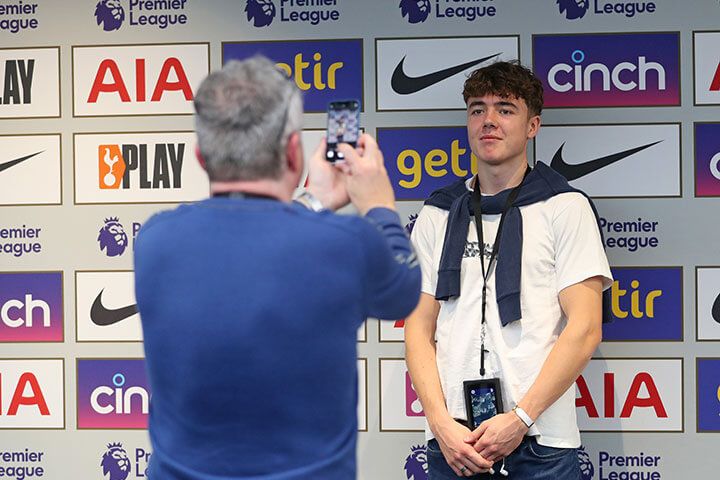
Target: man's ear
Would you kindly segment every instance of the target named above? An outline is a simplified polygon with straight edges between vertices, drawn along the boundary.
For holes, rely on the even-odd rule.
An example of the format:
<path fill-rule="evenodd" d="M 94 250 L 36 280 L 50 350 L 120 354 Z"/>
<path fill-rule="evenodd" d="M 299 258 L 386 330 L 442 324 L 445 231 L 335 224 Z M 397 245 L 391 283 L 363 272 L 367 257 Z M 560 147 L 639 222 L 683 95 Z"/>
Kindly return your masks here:
<path fill-rule="evenodd" d="M 203 170 L 207 170 L 206 166 L 206 162 L 200 151 L 199 145 L 196 144 L 195 150 L 195 154 L 198 161 Z"/>
<path fill-rule="evenodd" d="M 300 135 L 297 131 L 290 134 L 287 141 L 285 151 L 286 162 L 288 170 L 294 173 L 302 174 L 304 167 L 304 163 L 302 145 Z"/>
<path fill-rule="evenodd" d="M 528 131 L 527 138 L 530 139 L 534 138 L 538 133 L 541 123 L 541 119 L 540 115 L 535 115 L 529 119 L 528 126 Z"/>

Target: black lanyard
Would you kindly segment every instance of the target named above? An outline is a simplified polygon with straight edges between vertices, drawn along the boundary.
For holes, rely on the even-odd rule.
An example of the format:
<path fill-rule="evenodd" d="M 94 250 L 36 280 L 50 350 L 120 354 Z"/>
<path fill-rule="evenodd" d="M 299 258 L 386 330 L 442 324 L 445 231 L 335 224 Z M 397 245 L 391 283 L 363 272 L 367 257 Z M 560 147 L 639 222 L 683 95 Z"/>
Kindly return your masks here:
<path fill-rule="evenodd" d="M 242 199 L 250 198 L 267 199 L 274 200 L 278 200 L 278 198 L 269 195 L 261 194 L 249 193 L 238 191 L 229 191 L 225 192 L 216 192 L 212 194 L 212 197 L 217 198 L 217 197 L 226 198 L 244 198 Z"/>
<path fill-rule="evenodd" d="M 506 216 L 519 194 L 524 181 L 531 169 L 528 165 L 521 181 L 509 194 L 501 216 L 498 228 L 488 264 L 487 271 L 485 267 L 484 260 L 485 248 L 483 230 L 482 225 L 481 196 L 479 180 L 476 175 L 474 189 L 471 198 L 473 207 L 481 260 L 483 286 L 482 287 L 481 326 L 483 332 L 481 335 L 481 355 L 480 374 L 483 378 L 485 374 L 485 353 L 489 351 L 484 348 L 485 338 L 484 330 L 486 319 L 487 287 L 487 281 L 499 251 L 500 242 L 503 226 Z"/>

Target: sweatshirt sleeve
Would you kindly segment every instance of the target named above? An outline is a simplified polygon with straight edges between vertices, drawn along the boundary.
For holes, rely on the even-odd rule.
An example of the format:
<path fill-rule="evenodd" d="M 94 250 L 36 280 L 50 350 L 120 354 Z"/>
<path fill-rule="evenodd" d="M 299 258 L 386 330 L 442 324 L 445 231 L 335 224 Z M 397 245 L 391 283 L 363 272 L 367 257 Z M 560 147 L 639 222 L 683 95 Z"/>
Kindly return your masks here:
<path fill-rule="evenodd" d="M 414 310 L 418 302 L 420 293 L 421 273 L 417 258 L 396 211 L 384 208 L 374 208 L 365 215 L 369 230 L 365 238 L 360 239 L 365 251 L 365 300 L 367 316 L 391 320 L 403 318 Z"/>

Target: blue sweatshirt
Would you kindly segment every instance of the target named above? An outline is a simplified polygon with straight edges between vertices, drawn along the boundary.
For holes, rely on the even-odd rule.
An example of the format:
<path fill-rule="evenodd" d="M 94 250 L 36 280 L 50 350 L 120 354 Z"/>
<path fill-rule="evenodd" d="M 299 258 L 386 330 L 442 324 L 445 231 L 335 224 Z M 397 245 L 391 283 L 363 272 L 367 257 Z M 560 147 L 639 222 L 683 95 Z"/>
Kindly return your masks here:
<path fill-rule="evenodd" d="M 153 450 L 148 477 L 166 480 L 194 479 L 333 480 L 355 478 L 356 412 L 357 399 L 356 332 L 367 316 L 389 319 L 403 318 L 416 307 L 420 290 L 420 270 L 396 212 L 380 208 L 371 210 L 365 218 L 312 212 L 301 206 L 262 198 L 214 198 L 156 215 L 143 226 L 135 244 L 135 279 L 137 302 L 142 321 L 146 361 L 152 394 L 149 429 Z"/>

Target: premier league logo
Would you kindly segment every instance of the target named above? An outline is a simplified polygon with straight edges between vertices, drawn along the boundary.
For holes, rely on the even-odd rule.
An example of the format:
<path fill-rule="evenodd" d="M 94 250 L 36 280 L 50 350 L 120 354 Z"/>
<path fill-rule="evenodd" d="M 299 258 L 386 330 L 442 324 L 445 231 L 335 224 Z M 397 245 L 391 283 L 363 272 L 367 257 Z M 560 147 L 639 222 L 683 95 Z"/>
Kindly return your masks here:
<path fill-rule="evenodd" d="M 95 13 L 94 13 L 98 25 L 102 25 L 104 31 L 118 30 L 121 26 L 125 18 L 125 12 L 119 0 L 102 0 L 97 3 Z"/>
<path fill-rule="evenodd" d="M 559 7 L 560 13 L 564 13 L 567 19 L 572 20 L 584 17 L 584 16 L 589 8 L 589 0 L 557 0 L 557 4 Z"/>
<path fill-rule="evenodd" d="M 101 251 L 105 250 L 106 255 L 109 257 L 119 256 L 123 254 L 128 245 L 128 238 L 123 226 L 119 222 L 119 217 L 112 217 L 105 220 L 104 226 L 100 229 L 98 239 Z"/>
<path fill-rule="evenodd" d="M 103 469 L 103 476 L 107 476 L 109 473 L 109 478 L 106 480 L 126 480 L 130 472 L 130 462 L 126 452 L 120 443 L 112 443 L 107 445 L 108 450 L 102 456 L 101 465 Z"/>
<path fill-rule="evenodd" d="M 426 446 L 422 445 L 412 446 L 411 453 L 407 456 L 404 468 L 407 480 L 428 480 L 428 470 Z"/>
<path fill-rule="evenodd" d="M 430 0 L 401 0 L 400 5 L 402 16 L 408 18 L 409 23 L 414 24 L 424 22 L 427 20 L 431 9 Z"/>
<path fill-rule="evenodd" d="M 580 464 L 580 468 L 582 476 L 582 480 L 592 480 L 594 476 L 594 467 L 590 459 L 590 456 L 582 445 L 578 450 L 578 459 Z"/>
<path fill-rule="evenodd" d="M 275 6 L 271 0 L 248 0 L 246 4 L 245 11 L 247 14 L 248 21 L 252 21 L 255 27 L 263 27 L 271 24 L 276 14 L 276 10 Z"/>
<path fill-rule="evenodd" d="M 418 217 L 418 214 L 411 214 L 408 218 L 408 222 L 405 226 L 405 231 L 408 236 L 410 236 L 414 227 L 416 221 Z"/>

